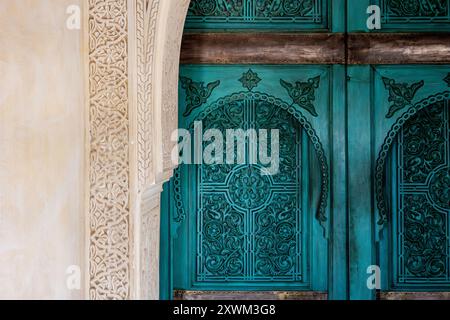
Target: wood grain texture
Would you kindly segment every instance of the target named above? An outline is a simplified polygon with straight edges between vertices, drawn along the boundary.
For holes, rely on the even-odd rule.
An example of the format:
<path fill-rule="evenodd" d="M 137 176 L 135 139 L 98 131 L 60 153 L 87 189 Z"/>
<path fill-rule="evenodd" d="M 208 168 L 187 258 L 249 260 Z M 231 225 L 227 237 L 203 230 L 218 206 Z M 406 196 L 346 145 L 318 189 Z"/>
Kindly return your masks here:
<path fill-rule="evenodd" d="M 348 35 L 348 64 L 446 64 L 450 63 L 450 33 L 419 33 L 366 33 L 352 33 Z"/>
<path fill-rule="evenodd" d="M 306 34 L 268 33 L 186 33 L 183 39 L 181 57 L 181 64 L 345 64 L 347 51 L 347 63 L 351 65 L 374 64 L 450 64 L 450 33 L 352 33 L 348 34 L 347 48 L 344 34 L 340 33 L 330 34 L 326 33 Z"/>
<path fill-rule="evenodd" d="M 174 294 L 175 300 L 327 300 L 328 296 L 326 292 L 308 291 L 193 291 L 177 290 Z"/>
<path fill-rule="evenodd" d="M 450 292 L 382 292 L 378 294 L 378 299 L 383 300 L 450 300 Z"/>
<path fill-rule="evenodd" d="M 324 33 L 310 34 L 260 33 L 186 33 L 183 38 L 181 54 L 181 64 L 188 64 L 345 64 L 345 44 L 343 34 L 328 34 Z"/>

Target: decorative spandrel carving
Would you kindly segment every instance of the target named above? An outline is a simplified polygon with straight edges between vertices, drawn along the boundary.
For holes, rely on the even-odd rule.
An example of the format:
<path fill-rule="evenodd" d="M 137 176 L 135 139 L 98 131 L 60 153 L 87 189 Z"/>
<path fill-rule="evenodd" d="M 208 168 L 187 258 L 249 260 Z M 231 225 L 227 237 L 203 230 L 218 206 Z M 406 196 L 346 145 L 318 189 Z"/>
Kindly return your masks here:
<path fill-rule="evenodd" d="M 220 81 L 216 81 L 209 83 L 206 85 L 202 82 L 194 82 L 193 80 L 186 77 L 180 77 L 181 86 L 185 90 L 186 94 L 186 108 L 183 114 L 185 117 L 189 116 L 192 112 L 203 104 L 207 102 L 208 99 L 212 93 L 214 89 L 220 85 Z"/>
<path fill-rule="evenodd" d="M 392 103 L 386 116 L 386 118 L 390 118 L 394 116 L 395 113 L 404 108 L 411 105 L 412 100 L 417 92 L 424 84 L 424 80 L 409 85 L 406 83 L 396 83 L 395 80 L 384 77 L 382 79 L 386 89 L 389 91 L 389 97 L 388 101 Z"/>
<path fill-rule="evenodd" d="M 315 100 L 315 89 L 319 88 L 320 82 L 320 76 L 319 76 L 309 79 L 305 82 L 297 81 L 295 85 L 281 79 L 280 82 L 282 86 L 286 89 L 289 95 L 293 100 L 293 102 L 302 108 L 306 110 L 315 117 L 319 116 L 318 115 L 315 108 L 313 103 Z"/>
<path fill-rule="evenodd" d="M 196 119 L 202 121 L 204 130 L 215 129 L 222 131 L 232 128 L 279 129 L 280 147 L 280 170 L 275 176 L 262 175 L 263 166 L 259 164 L 221 164 L 197 165 L 197 187 L 198 207 L 195 212 L 197 234 L 196 251 L 196 282 L 223 281 L 249 281 L 302 282 L 306 272 L 303 268 L 306 262 L 307 254 L 298 239 L 309 235 L 302 232 L 303 222 L 306 217 L 302 207 L 302 152 L 303 135 L 310 136 L 312 147 L 317 153 L 322 173 L 322 190 L 326 190 L 321 196 L 317 218 L 321 223 L 327 219 L 323 214 L 327 196 L 328 180 L 327 164 L 319 141 L 307 120 L 299 113 L 292 114 L 293 110 L 288 104 L 259 92 L 248 91 L 234 94 L 220 99 L 202 110 Z M 182 199 L 181 184 L 182 176 L 177 174 L 174 183 L 176 199 Z M 176 222 L 183 222 L 186 214 L 182 200 L 177 205 Z M 250 252 L 246 247 L 253 248 Z"/>
<path fill-rule="evenodd" d="M 242 83 L 243 87 L 250 91 L 251 91 L 258 86 L 258 85 L 261 80 L 258 75 L 258 74 L 249 69 L 247 72 L 243 73 L 242 77 L 238 80 Z"/>
<path fill-rule="evenodd" d="M 258 164 L 226 165 L 203 165 L 198 168 L 201 172 L 198 190 L 200 201 L 197 213 L 197 224 L 201 229 L 198 239 L 197 253 L 199 270 L 196 281 L 301 281 L 303 276 L 302 265 L 306 256 L 298 240 L 301 236 L 302 222 L 306 217 L 302 214 L 301 181 L 301 161 L 300 156 L 302 148 L 301 139 L 302 131 L 293 117 L 287 112 L 266 101 L 258 99 L 258 94 L 250 93 L 245 97 L 230 99 L 227 104 L 211 110 L 203 120 L 205 129 L 246 128 L 264 129 L 280 128 L 280 157 L 284 165 L 282 171 L 273 177 L 262 174 L 263 167 Z M 289 173 L 285 168 L 289 164 Z M 247 251 L 243 248 L 254 248 Z"/>

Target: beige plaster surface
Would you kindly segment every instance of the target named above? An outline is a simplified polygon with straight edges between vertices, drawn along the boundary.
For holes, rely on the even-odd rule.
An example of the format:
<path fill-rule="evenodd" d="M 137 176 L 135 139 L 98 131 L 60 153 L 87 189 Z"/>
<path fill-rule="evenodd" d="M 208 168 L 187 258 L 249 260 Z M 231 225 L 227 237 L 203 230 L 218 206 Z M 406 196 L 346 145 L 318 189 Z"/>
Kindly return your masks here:
<path fill-rule="evenodd" d="M 72 265 L 79 265 L 83 271 L 84 208 L 85 116 L 83 59 L 82 50 L 82 36 L 80 30 L 67 30 L 66 25 L 66 10 L 69 5 L 80 4 L 83 0 L 0 0 L 0 298 L 43 299 L 75 299 L 83 297 L 83 290 L 69 290 L 66 285 L 66 269 Z"/>

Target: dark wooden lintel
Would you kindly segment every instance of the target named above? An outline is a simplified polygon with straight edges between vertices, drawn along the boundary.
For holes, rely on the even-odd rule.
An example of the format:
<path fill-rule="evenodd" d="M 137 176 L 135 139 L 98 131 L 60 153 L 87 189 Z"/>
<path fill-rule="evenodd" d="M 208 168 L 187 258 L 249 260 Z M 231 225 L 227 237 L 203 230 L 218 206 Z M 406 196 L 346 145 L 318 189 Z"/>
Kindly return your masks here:
<path fill-rule="evenodd" d="M 291 34 L 269 33 L 201 33 L 191 34 L 184 34 L 182 45 L 181 58 L 181 64 L 345 64 L 345 58 L 343 54 L 345 47 L 343 34 L 326 34 L 322 33 L 312 34 Z"/>
<path fill-rule="evenodd" d="M 176 290 L 174 293 L 174 299 L 177 300 L 327 300 L 328 296 L 326 292 L 308 291 L 203 291 L 181 290 Z"/>
<path fill-rule="evenodd" d="M 349 34 L 348 43 L 348 60 L 349 64 L 450 64 L 450 33 L 425 33 L 394 33 L 385 33 L 383 34 L 378 33 L 374 34 Z"/>
<path fill-rule="evenodd" d="M 181 64 L 345 64 L 347 59 L 347 63 L 351 65 L 366 64 L 450 64 L 450 33 L 349 33 L 346 41 L 345 35 L 340 33 L 316 33 L 312 34 L 296 33 L 186 33 L 183 39 L 181 57 Z"/>
<path fill-rule="evenodd" d="M 450 292 L 382 292 L 378 294 L 378 299 L 383 300 L 450 300 Z"/>

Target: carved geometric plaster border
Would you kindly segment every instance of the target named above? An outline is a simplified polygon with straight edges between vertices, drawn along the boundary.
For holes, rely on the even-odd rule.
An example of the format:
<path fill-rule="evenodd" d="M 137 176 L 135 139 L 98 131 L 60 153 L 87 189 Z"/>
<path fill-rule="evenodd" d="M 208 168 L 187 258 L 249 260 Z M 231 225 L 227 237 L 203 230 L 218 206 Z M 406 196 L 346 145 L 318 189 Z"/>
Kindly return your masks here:
<path fill-rule="evenodd" d="M 157 299 L 159 295 L 159 222 L 161 185 L 171 177 L 174 167 L 170 156 L 174 142 L 170 140 L 172 131 L 177 128 L 178 96 L 178 74 L 181 39 L 189 0 L 88 0 L 87 18 L 89 49 L 88 57 L 89 69 L 88 80 L 89 118 L 88 130 L 89 148 L 89 197 L 87 241 L 88 249 L 88 298 L 93 299 Z"/>
<path fill-rule="evenodd" d="M 88 14 L 89 50 L 89 122 L 90 155 L 89 176 L 90 181 L 89 204 L 89 299 L 127 299 L 130 295 L 130 227 L 129 184 L 130 180 L 129 143 L 128 86 L 128 35 L 127 0 L 89 0 Z"/>

